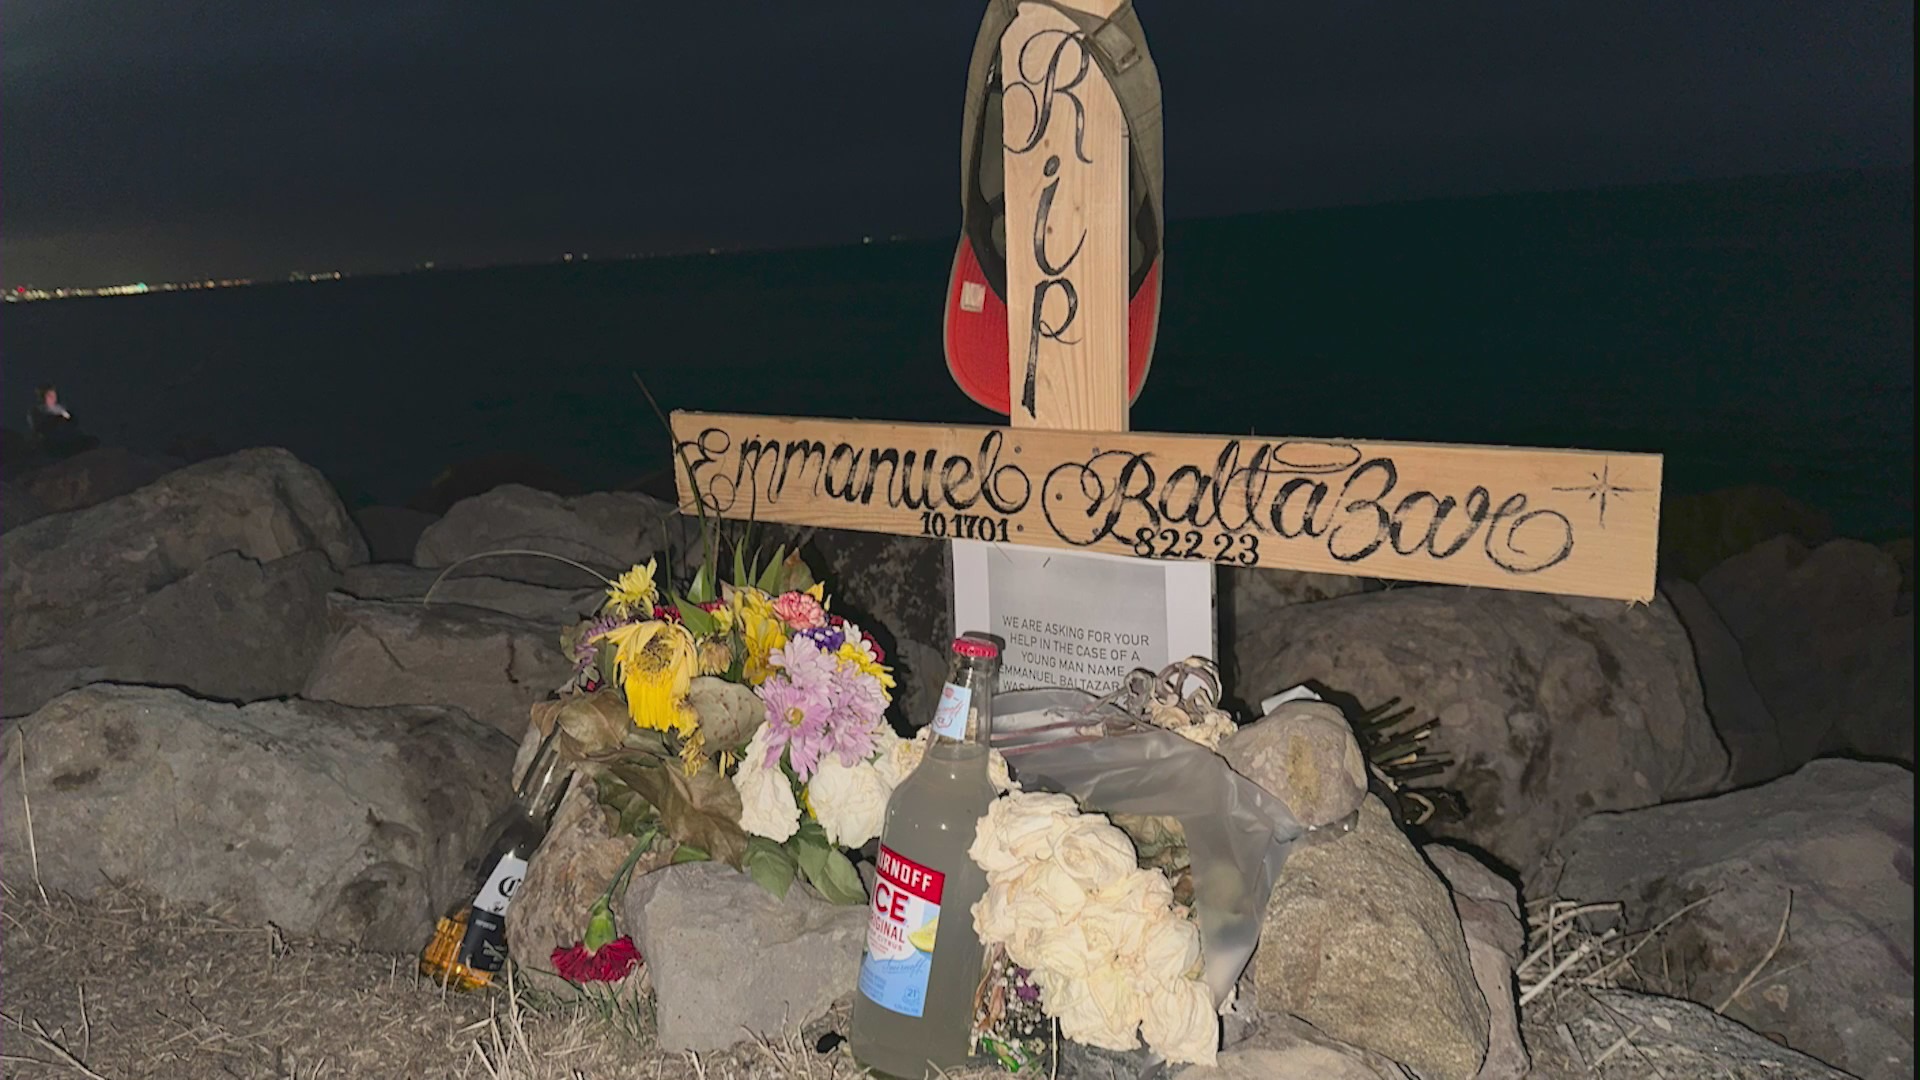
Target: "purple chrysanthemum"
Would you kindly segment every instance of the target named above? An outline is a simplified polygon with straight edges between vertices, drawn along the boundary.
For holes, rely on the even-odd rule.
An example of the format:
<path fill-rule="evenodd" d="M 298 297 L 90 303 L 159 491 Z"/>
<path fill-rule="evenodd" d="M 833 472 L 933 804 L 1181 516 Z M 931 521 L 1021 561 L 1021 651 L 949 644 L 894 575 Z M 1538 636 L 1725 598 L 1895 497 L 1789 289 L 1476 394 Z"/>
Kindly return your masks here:
<path fill-rule="evenodd" d="M 768 767 L 776 767 L 781 752 L 785 752 L 796 774 L 803 782 L 811 777 L 822 754 L 831 748 L 829 729 L 831 698 L 826 685 L 796 682 L 777 674 L 761 686 L 759 693 L 766 708 L 767 722 Z"/>

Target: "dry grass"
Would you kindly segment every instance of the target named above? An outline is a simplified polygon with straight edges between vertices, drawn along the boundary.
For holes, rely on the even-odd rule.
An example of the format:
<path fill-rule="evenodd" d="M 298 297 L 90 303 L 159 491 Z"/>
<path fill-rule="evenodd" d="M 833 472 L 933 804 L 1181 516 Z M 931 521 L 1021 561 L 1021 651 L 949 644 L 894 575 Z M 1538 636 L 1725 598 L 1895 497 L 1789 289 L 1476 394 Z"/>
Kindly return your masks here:
<path fill-rule="evenodd" d="M 114 1080 L 191 1077 L 297 1080 L 364 1077 L 477 1078 L 481 1080 L 574 1080 L 581 1077 L 662 1080 L 848 1080 L 860 1074 L 842 1048 L 822 1055 L 813 1049 L 822 1033 L 846 1030 L 844 1015 L 833 1015 L 785 1038 L 756 1040 L 722 1054 L 668 1054 L 655 1048 L 646 1001 L 620 1008 L 608 1002 L 561 1003 L 511 988 L 478 996 L 447 992 L 416 974 L 412 959 L 287 938 L 271 926 L 239 926 L 204 911 L 172 907 L 122 887 L 85 899 L 1 886 L 5 944 L 0 960 L 6 1007 L 0 1011 L 0 1072 L 9 1077 Z"/>

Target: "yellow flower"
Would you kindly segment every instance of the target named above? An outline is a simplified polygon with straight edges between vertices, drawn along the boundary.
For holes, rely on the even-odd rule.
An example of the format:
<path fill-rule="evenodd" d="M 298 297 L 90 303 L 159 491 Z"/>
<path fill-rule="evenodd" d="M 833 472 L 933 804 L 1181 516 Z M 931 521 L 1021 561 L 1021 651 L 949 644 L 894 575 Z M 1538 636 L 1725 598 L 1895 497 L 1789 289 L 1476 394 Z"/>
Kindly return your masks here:
<path fill-rule="evenodd" d="M 654 578 L 657 567 L 656 560 L 651 559 L 644 565 L 636 565 L 619 577 L 607 591 L 608 599 L 607 606 L 629 615 L 636 611 L 650 616 L 657 599 L 657 591 Z"/>
<path fill-rule="evenodd" d="M 733 590 L 730 600 L 741 630 L 746 653 L 742 679 L 750 686 L 759 686 L 773 673 L 769 661 L 769 653 L 787 643 L 785 627 L 774 611 L 771 598 L 758 589 L 743 588 Z"/>
<path fill-rule="evenodd" d="M 686 699 L 696 669 L 696 651 L 694 639 L 682 625 L 660 621 L 651 621 L 616 627 L 595 640 L 609 640 L 615 645 L 617 662 L 632 719 L 642 729 L 673 731 L 686 738 L 694 732 L 699 718 Z"/>
<path fill-rule="evenodd" d="M 836 652 L 836 658 L 843 670 L 849 666 L 874 678 L 882 689 L 882 696 L 891 702 L 891 691 L 896 684 L 887 667 L 880 663 L 873 653 L 872 648 L 865 640 L 849 637 Z"/>

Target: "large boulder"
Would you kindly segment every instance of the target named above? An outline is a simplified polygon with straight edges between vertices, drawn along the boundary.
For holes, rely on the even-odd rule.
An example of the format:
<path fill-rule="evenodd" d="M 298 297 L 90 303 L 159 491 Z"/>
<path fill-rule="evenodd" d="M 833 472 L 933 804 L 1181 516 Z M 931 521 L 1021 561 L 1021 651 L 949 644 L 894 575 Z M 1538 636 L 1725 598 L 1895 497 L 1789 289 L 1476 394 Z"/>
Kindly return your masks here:
<path fill-rule="evenodd" d="M 670 550 L 678 557 L 693 555 L 698 525 L 679 515 L 672 505 L 641 494 L 621 492 L 563 496 L 517 484 L 509 484 L 458 502 L 421 534 L 412 559 L 417 566 L 441 568 L 483 553 L 515 549 L 538 551 L 580 562 L 609 577 L 649 558 L 658 557 L 665 572 Z M 549 559 L 523 556 L 497 556 L 471 564 L 467 571 L 565 588 L 593 586 L 594 579 L 582 571 Z"/>
<path fill-rule="evenodd" d="M 1288 858 L 1270 896 L 1250 970 L 1260 1009 L 1297 1016 L 1329 1036 L 1407 1064 L 1431 1080 L 1473 1080 L 1488 1054 L 1489 1009 L 1475 980 L 1467 944 L 1449 892 L 1377 798 L 1367 798 L 1352 832 L 1332 842 L 1296 848 Z"/>
<path fill-rule="evenodd" d="M 1578 901 L 1625 901 L 1632 927 L 1645 929 L 1704 896 L 1708 902 L 1665 928 L 1662 945 L 1672 967 L 1690 978 L 1690 995 L 1757 1031 L 1782 1035 L 1788 1045 L 1869 1080 L 1914 1075 L 1913 773 L 1896 765 L 1822 759 L 1767 785 L 1709 799 L 1593 817 L 1564 837 L 1554 854 L 1559 896 Z M 1777 941 L 1781 943 L 1757 979 L 1735 994 Z"/>
<path fill-rule="evenodd" d="M 0 874 L 16 889 L 36 880 L 47 888 L 85 894 L 113 882 L 133 885 L 173 902 L 213 905 L 236 921 L 274 924 L 283 930 L 385 951 L 416 951 L 441 912 L 474 885 L 462 872 L 489 821 L 507 802 L 513 742 L 451 710 L 424 708 L 362 710 L 295 700 L 236 706 L 207 702 L 167 689 L 98 685 L 64 694 L 8 731 L 1 763 L 8 778 Z"/>
<path fill-rule="evenodd" d="M 1433 825 L 1434 832 L 1472 842 L 1524 874 L 1562 832 L 1594 811 L 1631 808 L 1717 790 L 1729 762 L 1706 714 L 1685 632 L 1665 602 L 1643 605 L 1492 590 L 1416 587 L 1344 597 L 1275 611 L 1263 627 L 1242 629 L 1241 693 L 1252 701 L 1302 682 L 1316 683 L 1331 698 L 1373 707 L 1393 697 L 1440 721 L 1429 745 L 1453 762 L 1435 781 L 1461 792 L 1468 808 L 1463 820 Z"/>
<path fill-rule="evenodd" d="M 1470 964 L 1477 984 L 1489 1009 L 1489 1050 L 1475 1080 L 1520 1080 L 1528 1074 L 1532 1064 L 1520 1032 L 1515 989 L 1515 969 L 1523 954 L 1526 940 L 1517 888 L 1464 850 L 1444 845 L 1429 845 L 1421 850 L 1449 888 L 1467 942 Z"/>
<path fill-rule="evenodd" d="M 1753 682 L 1741 645 L 1696 583 L 1674 579 L 1662 584 L 1662 592 L 1689 634 L 1708 713 L 1730 756 L 1729 787 L 1740 787 L 1786 775 L 1805 760 L 1789 762 L 1778 722 Z"/>
<path fill-rule="evenodd" d="M 134 598 L 111 615 L 97 618 L 83 630 L 36 647 L 8 650 L 0 671 L 0 709 L 8 716 L 26 715 L 66 690 L 98 681 L 178 687 L 205 698 L 241 702 L 298 694 L 322 652 L 327 636 L 327 595 L 339 577 L 323 552 L 305 551 L 261 564 L 236 552 L 222 553 L 154 591 Z"/>
<path fill-rule="evenodd" d="M 1406 1080 L 1408 1073 L 1397 1063 L 1377 1053 L 1344 1043 L 1291 1016 L 1276 1015 L 1265 1018 L 1259 1029 L 1240 1045 L 1220 1053 L 1214 1066 L 1192 1065 L 1173 1073 L 1175 1080 Z M 1104 1076 L 1096 1072 L 1088 1080 Z"/>
<path fill-rule="evenodd" d="M 0 531 L 10 531 L 54 512 L 36 498 L 26 484 L 7 479 L 0 481 Z"/>
<path fill-rule="evenodd" d="M 776 899 L 748 876 L 720 863 L 691 863 L 663 868 L 632 881 L 623 905 L 623 923 L 645 959 L 656 994 L 658 1045 L 668 1052 L 719 1050 L 759 1036 L 776 1038 L 802 1028 L 855 991 L 868 921 L 867 905 L 832 905 L 802 883 L 794 883 L 784 899 Z"/>
<path fill-rule="evenodd" d="M 328 600 L 333 629 L 302 691 L 307 698 L 358 706 L 415 704 L 452 706 L 516 739 L 526 731 L 530 707 L 560 688 L 572 675 L 574 663 L 559 650 L 559 626 L 536 623 L 492 611 L 458 605 L 364 601 L 334 593 Z"/>
<path fill-rule="evenodd" d="M 23 478 L 24 485 L 49 512 L 65 512 L 92 506 L 138 489 L 180 467 L 183 463 L 174 459 L 145 457 L 118 446 L 100 446 L 35 470 Z"/>
<path fill-rule="evenodd" d="M 10 652 L 36 648 L 76 635 L 97 618 L 120 618 L 145 596 L 187 576 L 214 556 L 232 551 L 261 564 L 309 551 L 321 552 L 336 571 L 366 560 L 364 542 L 326 479 L 282 449 L 256 449 L 177 470 L 133 492 L 82 510 L 44 517 L 0 536 L 0 619 L 4 619 L 5 649 Z"/>
<path fill-rule="evenodd" d="M 1222 741 L 1218 751 L 1236 771 L 1279 798 L 1300 824 L 1315 830 L 1349 818 L 1361 805 L 1369 790 L 1368 766 L 1351 727 L 1337 706 L 1321 701 L 1295 700 L 1277 704 L 1264 718 L 1230 732 Z"/>
<path fill-rule="evenodd" d="M 1536 1040 L 1541 1049 L 1534 1076 L 1542 1080 L 1844 1080 L 1859 1079 L 1777 1043 L 1694 1002 L 1620 989 L 1591 989 L 1572 999 L 1574 1006 L 1561 1012 L 1550 1036 Z"/>
<path fill-rule="evenodd" d="M 556 588 L 467 572 L 467 567 L 441 578 L 441 571 L 402 564 L 373 563 L 351 568 L 342 576 L 339 591 L 360 599 L 420 604 L 430 597 L 434 605 L 460 605 L 494 611 L 549 626 L 554 634 L 597 611 L 606 601 L 605 589 L 598 585 L 582 588 Z"/>
<path fill-rule="evenodd" d="M 1222 566 L 1217 576 L 1217 605 L 1223 669 L 1228 687 L 1238 689 L 1243 687 L 1235 662 L 1248 653 L 1237 646 L 1244 636 L 1263 628 L 1271 615 L 1281 609 L 1375 590 L 1380 586 L 1374 579 L 1271 568 Z"/>
<path fill-rule="evenodd" d="M 1721 564 L 1701 578 L 1700 588 L 1740 643 L 1754 683 L 1779 725 L 1788 769 L 1819 756 L 1837 753 L 1914 762 L 1914 623 L 1910 603 L 1901 611 L 1903 572 L 1891 553 L 1873 545 L 1853 540 L 1835 540 L 1812 550 L 1791 537 L 1778 537 Z"/>

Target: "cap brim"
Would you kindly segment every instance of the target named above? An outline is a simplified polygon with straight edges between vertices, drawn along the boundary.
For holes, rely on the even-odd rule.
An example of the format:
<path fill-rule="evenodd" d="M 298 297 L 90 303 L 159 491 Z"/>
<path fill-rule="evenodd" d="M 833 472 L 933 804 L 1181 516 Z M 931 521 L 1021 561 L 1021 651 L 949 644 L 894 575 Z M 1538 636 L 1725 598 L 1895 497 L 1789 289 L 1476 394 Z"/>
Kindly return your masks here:
<path fill-rule="evenodd" d="M 1011 392 L 1007 306 L 991 287 L 967 237 L 960 237 L 950 273 L 944 321 L 944 345 L 948 368 L 958 386 L 972 401 L 996 413 L 1010 416 Z M 1128 390 L 1130 403 L 1138 399 L 1151 364 L 1159 321 L 1161 260 L 1156 256 L 1128 305 Z"/>

